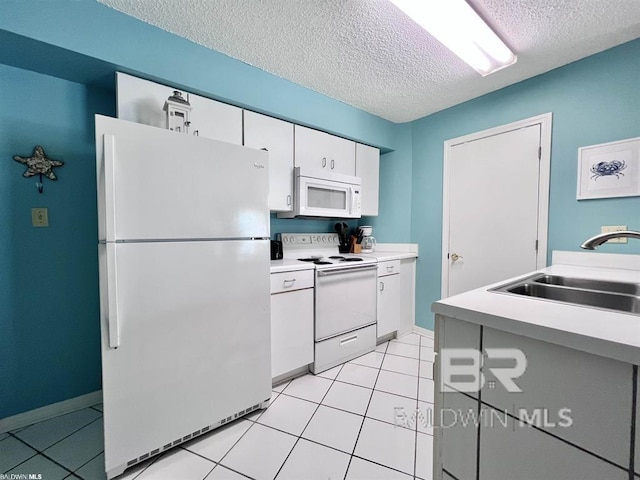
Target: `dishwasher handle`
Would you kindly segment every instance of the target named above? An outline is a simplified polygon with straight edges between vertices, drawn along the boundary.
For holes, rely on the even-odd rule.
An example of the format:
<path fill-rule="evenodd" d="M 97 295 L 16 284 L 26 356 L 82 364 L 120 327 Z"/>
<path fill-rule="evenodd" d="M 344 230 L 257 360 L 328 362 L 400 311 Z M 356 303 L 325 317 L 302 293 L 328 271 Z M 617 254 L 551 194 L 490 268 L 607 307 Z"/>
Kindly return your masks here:
<path fill-rule="evenodd" d="M 337 275 L 345 273 L 352 273 L 362 271 L 377 270 L 377 263 L 372 265 L 362 266 L 336 269 L 334 270 L 328 270 L 326 271 L 322 270 L 316 272 L 319 277 Z"/>

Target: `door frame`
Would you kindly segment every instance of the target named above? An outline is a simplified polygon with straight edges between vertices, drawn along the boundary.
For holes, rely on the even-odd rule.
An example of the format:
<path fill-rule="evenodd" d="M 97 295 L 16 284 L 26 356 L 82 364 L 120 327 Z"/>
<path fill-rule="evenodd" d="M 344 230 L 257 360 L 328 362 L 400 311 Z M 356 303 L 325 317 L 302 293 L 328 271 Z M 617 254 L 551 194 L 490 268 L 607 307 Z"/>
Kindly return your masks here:
<path fill-rule="evenodd" d="M 538 252 L 536 264 L 536 269 L 544 268 L 546 264 L 548 237 L 548 219 L 550 179 L 551 144 L 552 122 L 552 111 L 551 112 L 451 139 L 444 142 L 443 174 L 443 201 L 442 246 L 441 259 L 442 263 L 441 288 L 441 298 L 446 298 L 448 294 L 449 266 L 448 252 L 449 242 L 449 219 L 450 207 L 449 203 L 450 167 L 451 150 L 454 146 L 540 124 L 541 129 L 540 136 L 541 154 L 540 161 L 538 195 Z"/>

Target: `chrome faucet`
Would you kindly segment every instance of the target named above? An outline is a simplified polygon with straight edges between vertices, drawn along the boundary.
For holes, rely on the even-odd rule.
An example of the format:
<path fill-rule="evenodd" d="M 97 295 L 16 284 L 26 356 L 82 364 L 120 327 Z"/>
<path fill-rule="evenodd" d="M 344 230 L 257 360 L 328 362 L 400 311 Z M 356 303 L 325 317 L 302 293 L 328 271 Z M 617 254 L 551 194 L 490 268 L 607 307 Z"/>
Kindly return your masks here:
<path fill-rule="evenodd" d="M 590 250 L 595 250 L 596 248 L 609 240 L 617 238 L 633 238 L 640 239 L 640 232 L 636 231 L 630 231 L 627 230 L 623 231 L 619 231 L 599 234 L 588 239 L 579 246 L 583 249 Z"/>

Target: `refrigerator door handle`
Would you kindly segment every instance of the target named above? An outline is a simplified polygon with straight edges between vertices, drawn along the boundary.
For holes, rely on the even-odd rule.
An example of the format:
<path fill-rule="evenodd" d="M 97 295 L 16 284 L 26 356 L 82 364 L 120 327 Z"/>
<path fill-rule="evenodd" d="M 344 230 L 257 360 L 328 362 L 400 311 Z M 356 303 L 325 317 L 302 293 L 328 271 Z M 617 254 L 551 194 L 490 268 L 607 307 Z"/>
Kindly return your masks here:
<path fill-rule="evenodd" d="M 103 134 L 103 142 L 105 177 L 105 195 L 106 241 L 115 241 L 115 211 L 116 207 L 115 202 L 115 136 L 110 134 Z"/>
<path fill-rule="evenodd" d="M 118 313 L 117 265 L 116 258 L 116 245 L 109 243 L 107 245 L 107 267 L 108 289 L 109 293 L 108 298 L 108 302 L 107 325 L 108 331 L 109 347 L 115 349 L 120 346 L 120 337 Z"/>

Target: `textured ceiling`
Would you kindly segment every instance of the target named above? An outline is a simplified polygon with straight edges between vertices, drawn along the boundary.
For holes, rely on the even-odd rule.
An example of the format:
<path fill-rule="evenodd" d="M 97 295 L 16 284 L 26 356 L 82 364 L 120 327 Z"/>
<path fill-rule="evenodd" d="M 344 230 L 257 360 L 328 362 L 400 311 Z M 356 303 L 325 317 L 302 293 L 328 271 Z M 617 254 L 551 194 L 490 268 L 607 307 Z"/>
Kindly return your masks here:
<path fill-rule="evenodd" d="M 460 103 L 636 38 L 640 37 L 640 0 L 468 0 L 518 56 L 517 64 L 483 78 L 444 47 L 386 0 L 98 0 L 103 4 L 197 43 L 391 121 L 407 122 Z"/>

